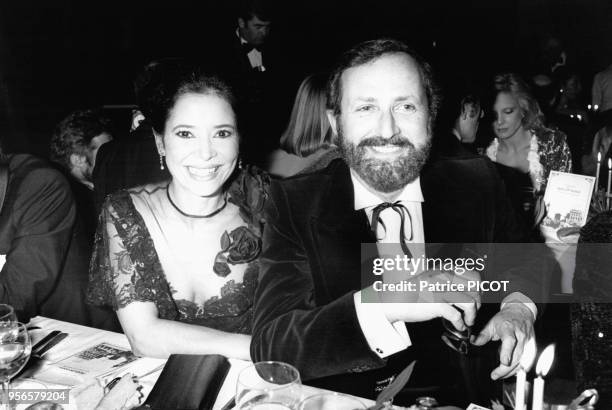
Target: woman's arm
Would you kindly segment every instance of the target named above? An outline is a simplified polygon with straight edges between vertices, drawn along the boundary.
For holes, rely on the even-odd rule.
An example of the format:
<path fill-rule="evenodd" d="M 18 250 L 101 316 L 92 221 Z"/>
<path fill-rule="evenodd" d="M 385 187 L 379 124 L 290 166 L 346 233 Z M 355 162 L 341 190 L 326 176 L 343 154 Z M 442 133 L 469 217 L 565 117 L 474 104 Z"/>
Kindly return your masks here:
<path fill-rule="evenodd" d="M 158 311 L 153 302 L 133 302 L 117 311 L 118 318 L 135 354 L 141 356 L 165 358 L 172 354 L 219 354 L 228 357 L 249 360 L 249 348 L 251 337 L 247 335 L 224 332 L 202 326 L 158 318 Z"/>
<path fill-rule="evenodd" d="M 140 219 L 132 217 L 134 211 L 128 195 L 110 198 L 106 203 L 100 228 L 104 236 L 100 251 L 104 256 L 97 260 L 97 270 L 101 271 L 107 294 L 134 352 L 139 355 L 153 357 L 167 357 L 171 354 L 219 354 L 234 358 L 249 359 L 250 336 L 224 332 L 202 326 L 159 318 L 158 303 L 166 297 L 169 290 L 164 288 L 164 282 L 159 273 L 142 259 L 150 257 L 152 242 L 148 243 L 142 232 Z"/>

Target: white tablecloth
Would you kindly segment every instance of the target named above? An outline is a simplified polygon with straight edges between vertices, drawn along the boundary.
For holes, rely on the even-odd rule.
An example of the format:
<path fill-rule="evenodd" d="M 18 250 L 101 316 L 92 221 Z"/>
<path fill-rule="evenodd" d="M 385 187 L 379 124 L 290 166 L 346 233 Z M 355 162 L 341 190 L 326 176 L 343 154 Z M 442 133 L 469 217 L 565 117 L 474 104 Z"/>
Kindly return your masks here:
<path fill-rule="evenodd" d="M 129 343 L 125 335 L 121 334 L 83 326 L 38 316 L 30 321 L 29 326 L 36 326 L 41 328 L 30 331 L 33 345 L 52 331 L 57 330 L 68 333 L 68 337 L 50 350 L 45 356 L 45 364 L 31 379 L 22 379 L 22 383 L 26 383 L 31 380 L 41 383 L 47 388 L 64 388 L 77 387 L 68 383 L 61 383 L 61 377 L 55 378 L 52 372 L 53 364 L 88 348 L 104 342 L 129 349 Z M 140 379 L 140 383 L 144 386 L 143 391 L 146 398 L 151 391 L 161 372 L 165 359 L 142 358 L 137 364 L 115 374 L 114 376 L 122 375 L 128 371 L 138 376 L 155 369 L 156 371 Z M 212 410 L 219 410 L 232 399 L 235 393 L 236 382 L 240 371 L 252 363 L 248 361 L 229 359 L 231 367 L 221 388 L 214 406 Z M 324 390 L 303 385 L 303 398 L 326 391 Z M 375 403 L 370 400 L 360 399 L 367 407 Z M 28 386 L 24 384 L 24 388 L 40 388 L 36 386 Z M 66 409 L 76 408 L 72 402 Z M 19 388 L 19 380 L 15 383 Z"/>

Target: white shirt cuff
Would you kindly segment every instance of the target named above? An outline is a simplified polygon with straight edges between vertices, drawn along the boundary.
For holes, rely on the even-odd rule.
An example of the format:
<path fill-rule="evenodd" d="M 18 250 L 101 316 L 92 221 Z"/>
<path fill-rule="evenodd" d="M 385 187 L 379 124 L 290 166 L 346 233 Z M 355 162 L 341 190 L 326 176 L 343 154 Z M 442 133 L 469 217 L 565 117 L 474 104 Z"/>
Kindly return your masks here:
<path fill-rule="evenodd" d="M 507 303 L 522 303 L 532 312 L 534 316 L 534 321 L 537 317 L 537 307 L 535 303 L 527 296 L 520 292 L 513 292 L 505 297 L 502 301 L 500 308 L 500 310 L 504 308 Z"/>
<path fill-rule="evenodd" d="M 405 323 L 400 321 L 392 323 L 387 320 L 379 303 L 361 303 L 361 292 L 354 293 L 354 300 L 357 317 L 362 331 L 371 350 L 375 352 L 380 358 L 385 358 L 403 350 L 411 346 L 411 341 Z"/>

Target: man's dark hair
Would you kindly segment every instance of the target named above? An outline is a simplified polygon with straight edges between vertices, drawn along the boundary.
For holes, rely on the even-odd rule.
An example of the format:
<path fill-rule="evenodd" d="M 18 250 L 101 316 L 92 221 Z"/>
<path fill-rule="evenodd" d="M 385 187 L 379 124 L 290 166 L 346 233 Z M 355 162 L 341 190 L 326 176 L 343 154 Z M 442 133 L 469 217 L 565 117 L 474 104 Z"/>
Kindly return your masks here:
<path fill-rule="evenodd" d="M 270 0 L 240 0 L 239 2 L 237 16 L 242 19 L 246 22 L 250 20 L 255 16 L 263 21 L 272 21 L 272 12 L 271 7 Z"/>
<path fill-rule="evenodd" d="M 481 97 L 482 91 L 479 85 L 470 79 L 462 78 L 450 78 L 442 88 L 444 96 L 438 112 L 437 125 L 439 131 L 445 133 L 450 131 L 455 125 L 457 120 L 462 114 L 465 107 L 473 107 L 478 109 L 482 109 L 482 104 Z"/>
<path fill-rule="evenodd" d="M 427 99 L 430 129 L 436 117 L 439 105 L 440 99 L 437 86 L 434 79 L 433 71 L 430 65 L 407 45 L 399 40 L 385 38 L 363 42 L 355 46 L 342 54 L 331 74 L 328 89 L 328 97 L 327 99 L 328 109 L 332 109 L 335 116 L 339 115 L 341 110 L 342 87 L 341 80 L 342 75 L 347 69 L 367 64 L 387 54 L 404 53 L 414 59 L 417 64 Z"/>
<path fill-rule="evenodd" d="M 78 110 L 71 113 L 57 125 L 51 140 L 50 153 L 51 160 L 60 164 L 70 170 L 71 166 L 70 156 L 73 154 L 82 155 L 86 155 L 92 139 L 104 133 L 112 133 L 111 121 L 98 110 Z"/>

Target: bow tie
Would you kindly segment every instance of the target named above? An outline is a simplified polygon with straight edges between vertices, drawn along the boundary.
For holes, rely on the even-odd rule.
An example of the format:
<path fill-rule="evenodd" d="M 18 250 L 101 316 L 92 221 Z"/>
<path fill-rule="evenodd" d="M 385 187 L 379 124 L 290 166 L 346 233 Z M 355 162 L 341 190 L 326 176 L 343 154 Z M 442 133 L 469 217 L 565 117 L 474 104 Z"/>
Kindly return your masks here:
<path fill-rule="evenodd" d="M 393 209 L 400 217 L 400 235 L 399 240 L 403 253 L 411 259 L 412 255 L 406 243 L 404 228 L 406 214 L 412 228 L 412 221 L 408 209 L 398 201 L 393 203 L 385 202 L 377 206 L 373 210 L 371 228 L 376 237 L 379 222 L 386 231 L 386 228 L 384 223 L 380 217 L 380 213 L 387 208 Z M 412 240 L 412 230 L 408 240 Z"/>
<path fill-rule="evenodd" d="M 242 43 L 241 46 L 244 53 L 247 54 L 253 50 L 254 49 L 258 51 L 260 51 L 259 48 L 249 43 Z"/>

